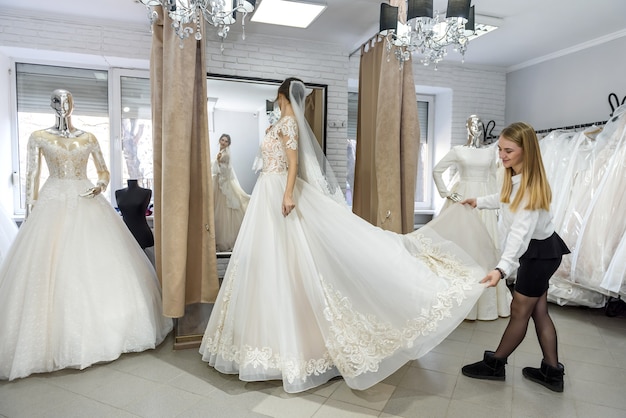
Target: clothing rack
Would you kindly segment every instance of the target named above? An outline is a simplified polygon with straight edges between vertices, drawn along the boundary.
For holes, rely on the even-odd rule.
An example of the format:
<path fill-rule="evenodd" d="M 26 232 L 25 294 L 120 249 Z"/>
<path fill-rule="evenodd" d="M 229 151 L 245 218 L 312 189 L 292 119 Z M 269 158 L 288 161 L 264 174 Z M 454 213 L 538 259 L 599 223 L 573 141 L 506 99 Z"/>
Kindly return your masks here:
<path fill-rule="evenodd" d="M 570 130 L 578 131 L 578 130 L 593 126 L 603 126 L 609 121 L 607 120 L 603 121 L 591 122 L 589 123 L 572 125 L 554 128 L 543 129 L 539 130 L 535 130 L 535 134 L 540 134 L 547 133 L 558 130 L 567 130 L 572 131 Z"/>

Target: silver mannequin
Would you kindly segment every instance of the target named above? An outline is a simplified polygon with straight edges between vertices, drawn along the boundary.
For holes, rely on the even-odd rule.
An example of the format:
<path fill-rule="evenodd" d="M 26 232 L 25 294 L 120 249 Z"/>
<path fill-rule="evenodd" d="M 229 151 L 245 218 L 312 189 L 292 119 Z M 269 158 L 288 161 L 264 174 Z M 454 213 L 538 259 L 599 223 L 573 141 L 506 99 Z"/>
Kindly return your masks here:
<path fill-rule="evenodd" d="M 465 147 L 476 148 L 480 148 L 483 144 L 483 125 L 481 119 L 476 115 L 470 115 L 466 121 L 466 125 L 468 137 Z M 463 200 L 461 195 L 455 192 L 446 197 L 454 202 L 459 202 Z"/>
<path fill-rule="evenodd" d="M 474 148 L 480 148 L 483 144 L 483 125 L 481 119 L 476 115 L 470 115 L 467 120 L 466 124 L 468 139 L 465 145 L 466 146 Z"/>
<path fill-rule="evenodd" d="M 71 115 L 74 108 L 74 104 L 72 95 L 69 91 L 62 89 L 52 91 L 50 105 L 55 112 L 56 116 L 55 125 L 49 128 L 43 130 L 47 141 L 67 143 L 69 141 L 78 144 L 83 144 L 89 141 L 92 135 L 74 127 L 71 121 Z M 106 180 L 99 180 L 96 186 L 90 188 L 79 196 L 84 197 L 94 197 L 106 190 L 109 174 L 105 167 L 104 171 L 98 170 L 99 179 L 104 172 Z M 28 217 L 33 207 L 33 203 L 27 203 L 26 208 L 26 217 Z"/>
<path fill-rule="evenodd" d="M 71 120 L 71 115 L 74 108 L 74 104 L 72 95 L 69 91 L 62 89 L 56 89 L 51 95 L 51 107 L 55 110 L 56 116 L 56 122 L 54 126 L 46 129 L 47 132 L 67 138 L 77 137 L 83 134 L 84 132 L 73 127 Z"/>

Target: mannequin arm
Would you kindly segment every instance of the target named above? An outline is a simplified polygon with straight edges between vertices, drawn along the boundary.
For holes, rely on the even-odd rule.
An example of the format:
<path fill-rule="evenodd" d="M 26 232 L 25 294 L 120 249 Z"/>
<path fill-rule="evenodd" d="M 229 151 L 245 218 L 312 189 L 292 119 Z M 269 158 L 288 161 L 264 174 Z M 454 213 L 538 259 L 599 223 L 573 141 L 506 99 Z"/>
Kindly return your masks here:
<path fill-rule="evenodd" d="M 83 197 L 93 197 L 105 191 L 108 185 L 110 177 L 110 174 L 108 170 L 98 142 L 94 135 L 90 135 L 90 141 L 92 145 L 92 157 L 97 170 L 98 178 L 96 186 L 91 188 L 85 193 L 80 195 Z"/>
<path fill-rule="evenodd" d="M 449 196 L 450 192 L 447 187 L 443 179 L 443 174 L 448 168 L 457 164 L 457 158 L 454 149 L 452 149 L 437 163 L 433 169 L 433 179 L 436 187 L 441 197 L 445 198 Z"/>
<path fill-rule="evenodd" d="M 29 139 L 27 147 L 27 157 L 26 190 L 26 218 L 29 215 L 38 197 L 40 172 L 41 170 L 41 150 L 38 139 L 36 134 L 33 134 Z"/>

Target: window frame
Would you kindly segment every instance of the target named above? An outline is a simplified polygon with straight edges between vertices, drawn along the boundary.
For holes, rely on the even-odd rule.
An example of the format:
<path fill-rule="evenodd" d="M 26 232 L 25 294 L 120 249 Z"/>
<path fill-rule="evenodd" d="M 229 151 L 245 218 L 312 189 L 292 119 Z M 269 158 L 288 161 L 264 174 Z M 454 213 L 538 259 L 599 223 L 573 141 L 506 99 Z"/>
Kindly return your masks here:
<path fill-rule="evenodd" d="M 123 76 L 149 79 L 149 69 L 132 69 L 112 67 L 90 63 L 61 63 L 53 61 L 23 58 L 11 58 L 10 63 L 11 79 L 9 84 L 10 114 L 10 130 L 13 207 L 8 209 L 12 209 L 14 216 L 19 219 L 25 217 L 25 208 L 21 207 L 22 197 L 20 179 L 20 169 L 18 111 L 17 94 L 17 64 L 28 64 L 108 72 L 108 107 L 109 137 L 109 152 L 110 158 L 108 169 L 110 173 L 110 181 L 106 193 L 112 206 L 115 206 L 114 191 L 123 187 L 122 181 L 123 175 L 122 167 L 123 161 L 122 149 L 121 116 L 121 80 Z"/>
<path fill-rule="evenodd" d="M 428 128 L 426 132 L 428 144 L 428 167 L 425 168 L 425 181 L 427 185 L 425 189 L 426 198 L 424 202 L 414 202 L 414 209 L 415 213 L 433 213 L 434 209 L 434 201 L 433 197 L 434 189 L 434 184 L 432 180 L 432 171 L 434 166 L 435 148 L 434 128 L 435 122 L 435 95 L 421 94 L 416 92 L 416 98 L 417 102 L 428 102 Z M 421 141 L 421 136 L 423 133 L 422 127 L 420 125 L 420 143 Z"/>

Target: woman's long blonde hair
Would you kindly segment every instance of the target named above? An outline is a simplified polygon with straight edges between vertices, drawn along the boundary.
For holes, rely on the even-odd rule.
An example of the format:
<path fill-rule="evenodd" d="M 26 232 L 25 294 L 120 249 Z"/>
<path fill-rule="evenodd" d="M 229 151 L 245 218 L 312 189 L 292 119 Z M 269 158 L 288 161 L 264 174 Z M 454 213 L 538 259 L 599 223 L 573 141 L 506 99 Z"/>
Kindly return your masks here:
<path fill-rule="evenodd" d="M 506 203 L 510 203 L 510 211 L 516 211 L 523 200 L 526 201 L 525 209 L 532 210 L 536 210 L 540 209 L 549 210 L 551 202 L 552 195 L 543 164 L 538 140 L 535 131 L 533 127 L 523 122 L 517 122 L 508 126 L 501 131 L 500 136 L 515 143 L 523 149 L 523 155 L 520 187 L 512 203 L 510 199 L 513 187 L 512 178 L 515 174 L 512 168 L 507 168 L 504 178 L 500 198 L 501 202 Z"/>

